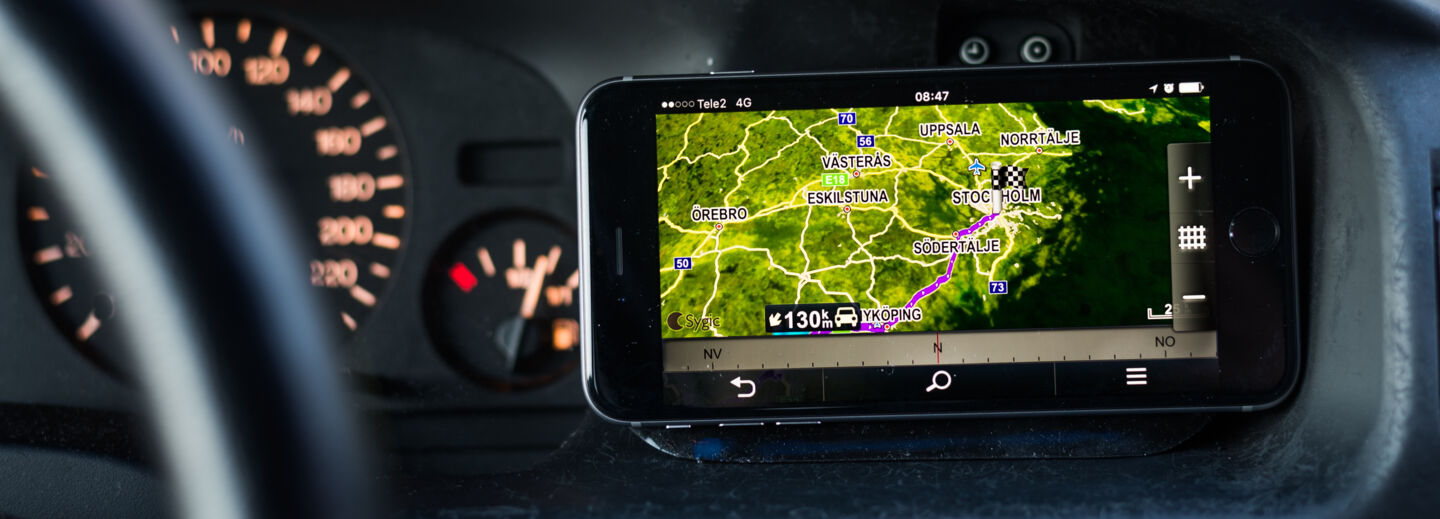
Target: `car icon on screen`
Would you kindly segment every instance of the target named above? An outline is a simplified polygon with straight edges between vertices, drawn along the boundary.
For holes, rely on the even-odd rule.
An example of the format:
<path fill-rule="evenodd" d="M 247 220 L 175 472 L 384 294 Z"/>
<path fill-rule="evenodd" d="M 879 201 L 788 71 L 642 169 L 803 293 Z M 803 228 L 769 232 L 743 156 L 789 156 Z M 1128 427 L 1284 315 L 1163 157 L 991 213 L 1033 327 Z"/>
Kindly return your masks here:
<path fill-rule="evenodd" d="M 857 327 L 859 324 L 859 319 L 854 308 L 852 307 L 841 307 L 836 310 L 835 319 L 835 326 L 847 325 L 853 327 Z"/>

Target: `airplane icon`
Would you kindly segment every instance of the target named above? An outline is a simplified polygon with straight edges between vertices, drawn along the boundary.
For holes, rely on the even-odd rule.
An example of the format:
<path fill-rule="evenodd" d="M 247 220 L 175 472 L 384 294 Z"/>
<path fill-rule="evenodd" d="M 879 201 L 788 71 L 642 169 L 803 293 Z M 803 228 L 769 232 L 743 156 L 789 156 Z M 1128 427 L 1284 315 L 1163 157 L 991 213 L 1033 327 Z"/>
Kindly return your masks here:
<path fill-rule="evenodd" d="M 967 168 L 974 175 L 979 175 L 981 171 L 985 171 L 987 168 L 978 161 L 977 157 L 972 164 Z"/>

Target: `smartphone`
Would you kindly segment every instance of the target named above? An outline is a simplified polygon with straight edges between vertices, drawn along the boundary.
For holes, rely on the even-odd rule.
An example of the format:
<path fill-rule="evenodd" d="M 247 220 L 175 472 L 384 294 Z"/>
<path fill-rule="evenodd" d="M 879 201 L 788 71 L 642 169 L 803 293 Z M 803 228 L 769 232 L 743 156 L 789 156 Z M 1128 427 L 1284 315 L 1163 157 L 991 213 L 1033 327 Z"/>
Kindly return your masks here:
<path fill-rule="evenodd" d="M 1289 98 L 1283 78 L 1263 63 L 1236 58 L 1229 60 L 792 74 L 719 74 L 678 77 L 627 77 L 600 83 L 584 99 L 577 120 L 581 238 L 583 379 L 589 403 L 605 419 L 638 426 L 805 424 L 826 421 L 1081 413 L 1257 410 L 1278 404 L 1297 384 L 1299 359 Z"/>

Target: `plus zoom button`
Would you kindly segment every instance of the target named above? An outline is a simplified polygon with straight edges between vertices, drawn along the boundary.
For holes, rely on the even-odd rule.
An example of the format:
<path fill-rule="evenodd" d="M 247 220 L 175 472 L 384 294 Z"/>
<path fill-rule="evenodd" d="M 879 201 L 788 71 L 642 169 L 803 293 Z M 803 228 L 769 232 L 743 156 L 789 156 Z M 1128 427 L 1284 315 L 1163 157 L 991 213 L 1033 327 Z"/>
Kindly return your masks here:
<path fill-rule="evenodd" d="M 1202 176 L 1195 173 L 1193 166 L 1187 166 L 1185 175 L 1179 177 L 1180 181 L 1186 184 L 1187 190 L 1192 191 L 1195 189 L 1195 183 L 1203 180 Z"/>
<path fill-rule="evenodd" d="M 1169 194 L 1169 211 L 1174 212 L 1207 211 L 1213 210 L 1212 192 L 1210 180 L 1212 176 L 1211 166 L 1210 143 L 1205 142 L 1195 143 L 1172 143 L 1167 146 L 1167 154 Z"/>

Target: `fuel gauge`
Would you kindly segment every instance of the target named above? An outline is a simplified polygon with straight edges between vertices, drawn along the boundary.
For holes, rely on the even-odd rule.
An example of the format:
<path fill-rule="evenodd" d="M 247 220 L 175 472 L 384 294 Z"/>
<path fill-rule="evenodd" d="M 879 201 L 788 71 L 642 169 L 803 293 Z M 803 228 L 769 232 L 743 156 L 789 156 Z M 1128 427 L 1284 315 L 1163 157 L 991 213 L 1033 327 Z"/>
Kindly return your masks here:
<path fill-rule="evenodd" d="M 431 337 L 444 358 L 458 371 L 480 384 L 502 392 L 534 388 L 556 381 L 578 364 L 578 267 L 575 232 L 563 223 L 535 213 L 511 213 L 470 224 L 452 237 L 432 265 L 425 286 L 425 312 Z"/>

